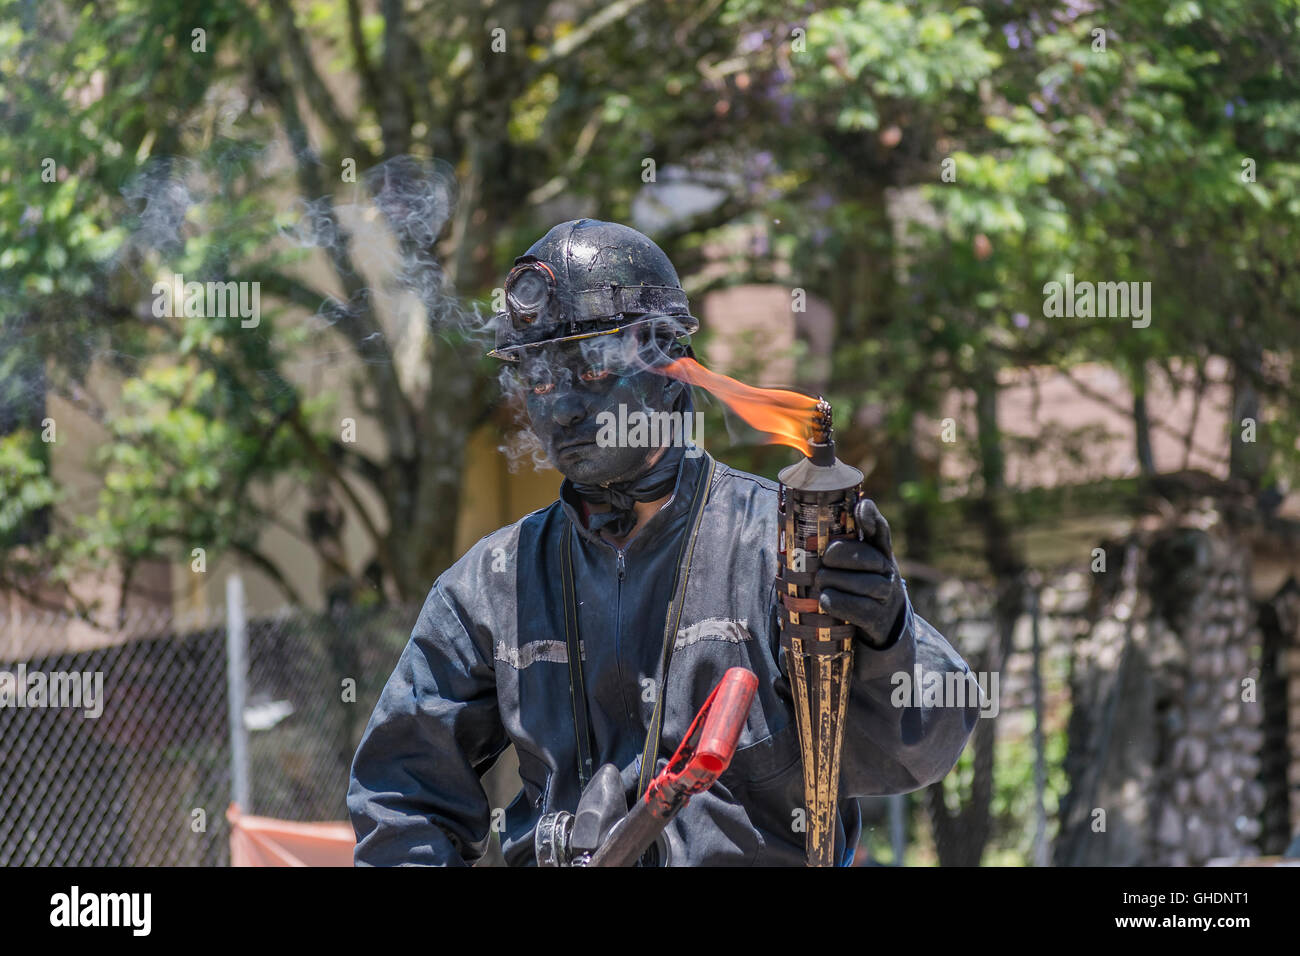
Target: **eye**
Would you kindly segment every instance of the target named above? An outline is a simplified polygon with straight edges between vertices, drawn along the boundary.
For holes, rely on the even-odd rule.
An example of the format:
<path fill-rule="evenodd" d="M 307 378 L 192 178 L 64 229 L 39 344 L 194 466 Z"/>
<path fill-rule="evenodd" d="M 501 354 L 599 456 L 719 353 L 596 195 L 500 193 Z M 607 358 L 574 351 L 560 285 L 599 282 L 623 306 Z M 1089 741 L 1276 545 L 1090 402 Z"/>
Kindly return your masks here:
<path fill-rule="evenodd" d="M 593 366 L 582 373 L 581 377 L 583 381 L 594 382 L 602 380 L 606 378 L 610 375 L 610 370 L 599 368 Z"/>
<path fill-rule="evenodd" d="M 547 394 L 554 389 L 554 381 L 547 368 L 537 365 L 518 371 L 517 377 L 519 384 L 525 389 L 539 396 Z"/>

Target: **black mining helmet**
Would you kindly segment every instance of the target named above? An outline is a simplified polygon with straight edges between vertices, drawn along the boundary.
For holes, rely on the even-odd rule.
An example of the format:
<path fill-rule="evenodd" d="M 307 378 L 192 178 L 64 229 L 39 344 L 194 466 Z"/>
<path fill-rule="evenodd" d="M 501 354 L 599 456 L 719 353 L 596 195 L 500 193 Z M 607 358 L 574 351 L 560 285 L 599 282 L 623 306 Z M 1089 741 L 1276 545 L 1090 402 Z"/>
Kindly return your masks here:
<path fill-rule="evenodd" d="M 506 311 L 495 316 L 496 346 L 488 355 L 505 361 L 518 362 L 522 350 L 533 346 L 611 334 L 671 316 L 677 334 L 694 334 L 700 321 L 690 314 L 687 296 L 668 257 L 652 240 L 634 229 L 620 224 L 586 218 L 558 224 L 517 259 L 504 284 Z"/>

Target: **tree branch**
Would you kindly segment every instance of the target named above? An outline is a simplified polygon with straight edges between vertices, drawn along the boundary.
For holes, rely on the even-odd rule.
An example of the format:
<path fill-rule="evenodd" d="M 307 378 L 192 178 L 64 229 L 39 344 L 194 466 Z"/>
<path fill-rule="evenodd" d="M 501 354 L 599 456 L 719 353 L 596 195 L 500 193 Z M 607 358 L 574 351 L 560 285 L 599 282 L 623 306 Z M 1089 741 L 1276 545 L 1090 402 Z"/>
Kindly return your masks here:
<path fill-rule="evenodd" d="M 271 579 L 274 584 L 279 587 L 288 599 L 290 604 L 300 608 L 305 606 L 302 597 L 284 576 L 276 565 L 255 548 L 239 544 L 233 544 L 232 548 L 249 561 Z"/>
<path fill-rule="evenodd" d="M 552 67 L 555 63 L 568 57 L 578 50 L 598 33 L 610 25 L 621 21 L 646 0 L 618 0 L 589 16 L 585 15 L 589 10 L 579 14 L 576 18 L 580 26 L 555 41 L 531 67 L 528 74 L 528 82 Z"/>
<path fill-rule="evenodd" d="M 1112 397 L 1094 389 L 1077 379 L 1068 368 L 1062 366 L 1057 368 L 1079 393 L 1123 415 L 1126 419 L 1132 417 L 1133 411 Z M 1196 451 L 1212 459 L 1216 456 L 1213 451 L 1193 445 L 1191 436 L 1180 432 L 1162 420 L 1151 418 L 1150 425 L 1185 443 L 1189 448 L 1194 446 Z"/>
<path fill-rule="evenodd" d="M 366 99 L 372 104 L 379 104 L 382 100 L 381 88 L 368 55 L 362 28 L 360 6 L 358 0 L 347 0 L 346 5 L 349 35 L 358 73 Z"/>
<path fill-rule="evenodd" d="M 287 0 L 270 0 L 283 37 L 286 51 L 308 102 L 312 109 L 345 149 L 360 162 L 364 158 L 368 164 L 373 158 L 371 153 L 353 134 L 355 124 L 343 117 L 332 94 L 316 69 L 306 41 L 296 24 L 293 11 Z"/>
<path fill-rule="evenodd" d="M 412 121 L 409 106 L 401 80 L 404 75 L 408 39 L 404 31 L 402 0 L 381 0 L 381 9 L 385 24 L 383 59 L 383 69 L 388 81 L 382 88 L 379 104 L 385 159 L 409 152 Z"/>
<path fill-rule="evenodd" d="M 398 580 L 397 569 L 389 548 L 387 539 L 370 515 L 368 510 L 340 471 L 336 463 L 319 445 L 303 420 L 300 406 L 295 406 L 293 414 L 287 420 L 314 459 L 318 462 L 353 507 L 374 544 L 378 560 L 393 580 Z"/>

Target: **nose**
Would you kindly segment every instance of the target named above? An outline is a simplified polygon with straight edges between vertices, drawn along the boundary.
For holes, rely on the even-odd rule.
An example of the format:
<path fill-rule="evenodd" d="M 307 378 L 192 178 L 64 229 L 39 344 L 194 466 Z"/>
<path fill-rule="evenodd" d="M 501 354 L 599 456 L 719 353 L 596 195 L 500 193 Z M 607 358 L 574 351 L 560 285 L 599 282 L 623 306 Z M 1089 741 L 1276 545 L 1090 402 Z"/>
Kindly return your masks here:
<path fill-rule="evenodd" d="M 557 426 L 564 428 L 569 428 L 581 421 L 586 415 L 587 410 L 585 400 L 577 390 L 571 389 L 565 389 L 563 394 L 554 401 L 552 408 L 552 417 Z"/>

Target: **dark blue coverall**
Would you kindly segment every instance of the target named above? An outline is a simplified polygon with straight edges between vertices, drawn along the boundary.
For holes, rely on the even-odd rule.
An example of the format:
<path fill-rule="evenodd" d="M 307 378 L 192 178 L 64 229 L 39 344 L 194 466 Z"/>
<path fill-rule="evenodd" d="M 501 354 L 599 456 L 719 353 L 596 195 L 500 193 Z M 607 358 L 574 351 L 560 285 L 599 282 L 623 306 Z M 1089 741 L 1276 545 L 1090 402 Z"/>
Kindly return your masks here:
<path fill-rule="evenodd" d="M 475 862 L 486 852 L 494 814 L 479 780 L 511 742 L 516 746 L 523 789 L 504 812 L 503 851 L 509 865 L 533 864 L 533 834 L 540 816 L 556 809 L 575 810 L 580 793 L 560 567 L 561 548 L 570 536 L 585 684 L 597 767 L 608 762 L 620 768 L 630 796 L 635 790 L 646 733 L 653 712 L 671 588 L 699 471 L 712 463 L 706 455 L 683 458 L 673 497 L 620 550 L 585 528 L 577 496 L 566 479 L 559 501 L 481 539 L 434 583 L 408 643 L 371 716 L 353 764 L 347 802 L 358 840 L 357 865 L 458 865 Z M 669 865 L 804 865 L 804 794 L 797 731 L 776 621 L 777 489 L 773 482 L 717 463 L 704 507 L 668 674 L 657 771 L 667 763 L 703 702 L 727 669 L 743 665 L 759 675 L 759 687 L 733 761 L 711 789 L 694 797 L 666 830 Z M 854 797 L 909 792 L 941 779 L 954 764 L 978 716 L 977 703 L 964 707 L 893 706 L 894 673 L 969 671 L 965 663 L 940 634 L 910 608 L 893 645 L 878 651 L 859 641 L 844 737 L 836 859 L 848 865 L 862 825 Z"/>

